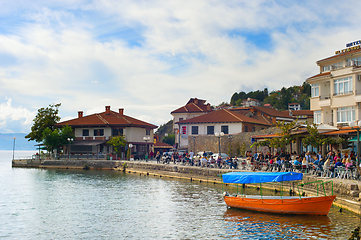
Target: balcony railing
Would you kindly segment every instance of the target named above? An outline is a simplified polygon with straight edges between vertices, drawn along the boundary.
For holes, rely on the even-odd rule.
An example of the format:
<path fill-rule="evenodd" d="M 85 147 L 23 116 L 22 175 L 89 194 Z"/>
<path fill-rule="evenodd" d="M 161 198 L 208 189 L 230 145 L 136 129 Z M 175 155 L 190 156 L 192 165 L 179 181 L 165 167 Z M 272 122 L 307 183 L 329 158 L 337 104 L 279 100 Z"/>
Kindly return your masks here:
<path fill-rule="evenodd" d="M 355 95 L 361 95 L 361 90 L 355 90 Z"/>
<path fill-rule="evenodd" d="M 352 91 L 343 91 L 345 92 L 334 93 L 333 96 L 344 95 L 348 94 L 352 94 L 354 92 Z"/>
<path fill-rule="evenodd" d="M 346 67 L 353 66 L 361 66 L 361 62 L 359 61 L 354 61 L 352 60 L 346 63 Z"/>
<path fill-rule="evenodd" d="M 331 95 L 329 94 L 327 95 L 323 95 L 319 96 L 319 99 L 322 100 L 326 100 L 331 98 Z"/>

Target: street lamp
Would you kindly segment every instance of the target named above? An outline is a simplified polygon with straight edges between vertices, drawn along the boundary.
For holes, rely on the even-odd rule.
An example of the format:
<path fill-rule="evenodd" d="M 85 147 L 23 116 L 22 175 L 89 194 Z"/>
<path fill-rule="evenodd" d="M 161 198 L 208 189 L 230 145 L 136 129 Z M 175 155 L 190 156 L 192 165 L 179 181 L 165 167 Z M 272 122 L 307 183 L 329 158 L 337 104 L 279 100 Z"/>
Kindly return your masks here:
<path fill-rule="evenodd" d="M 129 151 L 130 155 L 132 154 L 132 150 L 131 150 L 133 146 L 134 145 L 130 143 L 128 146 L 129 147 Z M 130 156 L 128 157 L 130 158 Z M 130 160 L 131 159 L 129 159 L 129 160 Z"/>
<path fill-rule="evenodd" d="M 351 121 L 349 125 L 350 125 L 351 129 L 356 129 L 357 131 L 357 166 L 359 166 L 360 162 L 360 143 L 359 145 L 360 141 L 360 133 L 361 121 L 357 120 L 357 121 Z M 357 124 L 355 123 L 357 122 Z"/>
<path fill-rule="evenodd" d="M 219 156 L 221 156 L 221 147 L 220 138 L 225 135 L 224 134 L 223 132 L 220 133 L 216 132 L 215 135 L 218 139 L 219 149 Z"/>
<path fill-rule="evenodd" d="M 146 143 L 146 155 L 148 155 L 148 147 L 147 142 L 150 141 L 150 137 L 143 137 L 143 139 Z M 147 160 L 147 159 L 146 158 L 146 160 Z"/>
<path fill-rule="evenodd" d="M 72 138 L 67 138 L 68 142 L 69 142 L 68 145 L 68 159 L 70 159 L 70 147 L 71 141 L 72 143 L 74 139 Z"/>
<path fill-rule="evenodd" d="M 13 159 L 14 161 L 14 157 L 15 145 L 15 140 L 16 138 L 14 136 L 13 149 Z"/>

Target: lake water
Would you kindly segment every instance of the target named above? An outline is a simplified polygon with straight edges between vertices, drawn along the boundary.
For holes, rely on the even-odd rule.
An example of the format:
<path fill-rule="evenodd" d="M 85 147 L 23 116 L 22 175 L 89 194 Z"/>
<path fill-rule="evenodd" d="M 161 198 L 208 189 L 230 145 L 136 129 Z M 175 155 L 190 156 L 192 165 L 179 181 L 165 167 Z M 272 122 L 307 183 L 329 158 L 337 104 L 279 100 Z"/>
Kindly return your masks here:
<path fill-rule="evenodd" d="M 261 213 L 236 209 L 228 209 L 223 201 L 222 193 L 225 189 L 218 185 L 197 183 L 184 180 L 177 180 L 143 176 L 112 171 L 56 170 L 16 168 L 11 168 L 12 151 L 0 151 L 0 238 L 9 239 L 167 239 L 312 239 L 346 239 L 350 236 L 350 232 L 359 224 L 359 216 L 346 211 L 340 212 L 338 208 L 332 208 L 328 216 L 317 217 L 313 216 L 289 216 Z M 20 151 L 15 153 L 15 158 L 35 152 Z"/>

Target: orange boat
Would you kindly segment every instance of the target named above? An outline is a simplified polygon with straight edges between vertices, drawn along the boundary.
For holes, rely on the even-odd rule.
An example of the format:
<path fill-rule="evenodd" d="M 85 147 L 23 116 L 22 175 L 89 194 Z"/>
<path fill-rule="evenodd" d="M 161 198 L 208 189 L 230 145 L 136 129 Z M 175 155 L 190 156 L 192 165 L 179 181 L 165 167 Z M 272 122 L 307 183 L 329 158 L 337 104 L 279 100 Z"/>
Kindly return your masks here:
<path fill-rule="evenodd" d="M 251 195 L 242 195 L 230 196 L 225 192 L 224 197 L 225 203 L 230 207 L 267 212 L 287 214 L 325 215 L 327 215 L 336 196 L 336 195 L 326 196 L 273 196 Z M 302 180 L 303 173 L 285 172 L 275 173 L 253 172 L 232 172 L 222 175 L 224 183 L 246 184 L 255 183 L 260 183 L 278 182 Z M 324 186 L 322 181 L 317 181 L 319 184 Z"/>

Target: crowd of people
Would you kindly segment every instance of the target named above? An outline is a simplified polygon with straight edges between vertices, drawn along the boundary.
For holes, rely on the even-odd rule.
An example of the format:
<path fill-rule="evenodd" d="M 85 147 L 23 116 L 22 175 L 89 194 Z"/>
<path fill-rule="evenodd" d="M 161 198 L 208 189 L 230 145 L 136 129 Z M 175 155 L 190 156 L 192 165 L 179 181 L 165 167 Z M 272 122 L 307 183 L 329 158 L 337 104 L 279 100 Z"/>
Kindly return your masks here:
<path fill-rule="evenodd" d="M 347 170 L 353 170 L 357 169 L 356 158 L 355 154 L 352 150 L 349 155 L 348 153 L 342 154 L 339 150 L 335 152 L 330 150 L 325 156 L 320 152 L 317 153 L 309 151 L 305 153 L 299 154 L 287 152 L 278 152 L 273 155 L 269 152 L 265 154 L 261 152 L 255 152 L 247 151 L 244 158 L 238 159 L 237 156 L 224 158 L 222 159 L 220 155 L 216 159 L 206 151 L 196 154 L 193 151 L 180 153 L 174 152 L 170 155 L 158 151 L 155 156 L 157 163 L 170 163 L 204 167 L 224 168 L 250 170 L 254 171 L 258 170 L 267 171 L 284 171 L 321 172 L 326 171 L 330 173 L 330 177 L 336 176 L 335 172 L 341 167 Z"/>

